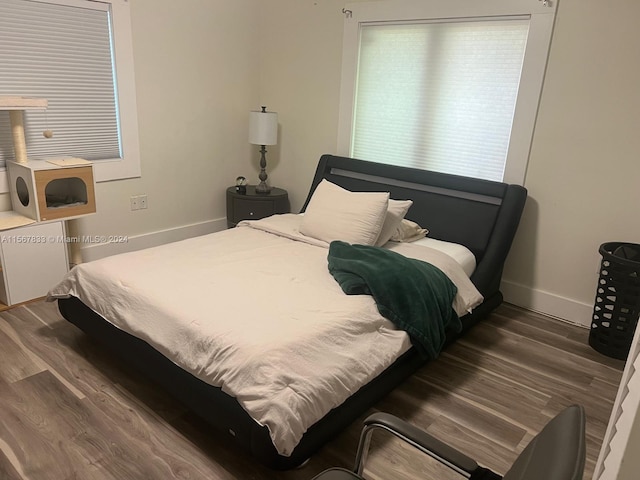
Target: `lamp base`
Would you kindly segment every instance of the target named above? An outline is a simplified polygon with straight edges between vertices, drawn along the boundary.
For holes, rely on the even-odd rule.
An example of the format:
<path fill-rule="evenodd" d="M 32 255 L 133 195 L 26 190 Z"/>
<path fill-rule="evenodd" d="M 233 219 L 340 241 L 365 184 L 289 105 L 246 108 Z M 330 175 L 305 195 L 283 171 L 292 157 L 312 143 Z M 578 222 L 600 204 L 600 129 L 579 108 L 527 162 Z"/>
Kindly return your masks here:
<path fill-rule="evenodd" d="M 255 190 L 256 194 L 270 194 L 271 190 L 271 188 L 265 181 L 261 181 L 257 186 L 256 184 Z"/>
<path fill-rule="evenodd" d="M 255 191 L 258 194 L 270 194 L 271 188 L 266 182 L 268 176 L 266 172 L 266 150 L 265 145 L 261 145 L 260 153 L 261 153 L 260 165 L 261 169 L 259 175 L 260 183 L 256 186 Z"/>

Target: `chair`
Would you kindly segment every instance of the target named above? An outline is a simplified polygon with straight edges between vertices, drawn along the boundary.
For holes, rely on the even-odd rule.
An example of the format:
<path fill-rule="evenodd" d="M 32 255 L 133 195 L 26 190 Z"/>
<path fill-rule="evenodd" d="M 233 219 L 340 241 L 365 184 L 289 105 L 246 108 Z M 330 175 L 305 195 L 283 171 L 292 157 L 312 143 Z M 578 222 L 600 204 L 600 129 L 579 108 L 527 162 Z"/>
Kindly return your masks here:
<path fill-rule="evenodd" d="M 362 475 L 372 433 L 376 429 L 386 430 L 409 444 L 455 471 L 462 476 L 471 480 L 582 480 L 585 462 L 585 415 L 583 407 L 579 405 L 574 405 L 565 409 L 550 421 L 532 440 L 517 458 L 507 473 L 503 477 L 488 469 L 480 466 L 472 459 L 420 429 L 392 415 L 384 413 L 375 413 L 365 420 L 358 447 L 355 464 L 353 471 L 341 468 L 332 468 L 317 475 L 313 480 L 363 480 Z"/>

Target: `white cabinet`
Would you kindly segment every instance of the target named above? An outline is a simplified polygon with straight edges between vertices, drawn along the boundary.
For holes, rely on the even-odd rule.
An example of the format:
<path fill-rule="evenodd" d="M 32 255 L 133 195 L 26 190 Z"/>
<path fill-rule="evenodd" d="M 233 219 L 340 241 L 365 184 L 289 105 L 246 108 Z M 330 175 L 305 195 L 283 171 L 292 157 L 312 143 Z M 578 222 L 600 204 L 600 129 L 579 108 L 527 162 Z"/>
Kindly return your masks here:
<path fill-rule="evenodd" d="M 69 266 L 65 236 L 64 221 L 46 223 L 38 223 L 22 227 L 0 231 L 0 260 L 2 267 L 2 283 L 0 290 L 0 300 L 7 305 L 12 305 L 43 296 L 67 273 Z"/>

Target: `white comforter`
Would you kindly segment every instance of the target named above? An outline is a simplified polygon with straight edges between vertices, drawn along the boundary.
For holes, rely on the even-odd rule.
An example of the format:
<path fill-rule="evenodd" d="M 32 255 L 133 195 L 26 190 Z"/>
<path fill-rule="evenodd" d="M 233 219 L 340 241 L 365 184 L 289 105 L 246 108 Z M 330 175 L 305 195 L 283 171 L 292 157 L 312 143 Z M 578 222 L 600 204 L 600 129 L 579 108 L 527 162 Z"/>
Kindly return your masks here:
<path fill-rule="evenodd" d="M 380 373 L 410 347 L 409 337 L 380 315 L 372 298 L 368 296 L 346 296 L 327 270 L 327 244 L 306 237 L 298 233 L 299 215 L 282 215 L 243 224 L 238 228 L 145 250 L 115 256 L 77 266 L 49 293 L 51 299 L 75 295 L 92 309 L 121 329 L 146 341 L 185 370 L 234 397 L 259 424 L 267 426 L 276 449 L 283 455 L 290 455 L 306 429 Z M 459 286 L 457 311 L 480 302 L 481 298 L 464 273 L 445 255 L 433 250 L 434 262 Z M 401 253 L 411 246 L 395 246 Z"/>

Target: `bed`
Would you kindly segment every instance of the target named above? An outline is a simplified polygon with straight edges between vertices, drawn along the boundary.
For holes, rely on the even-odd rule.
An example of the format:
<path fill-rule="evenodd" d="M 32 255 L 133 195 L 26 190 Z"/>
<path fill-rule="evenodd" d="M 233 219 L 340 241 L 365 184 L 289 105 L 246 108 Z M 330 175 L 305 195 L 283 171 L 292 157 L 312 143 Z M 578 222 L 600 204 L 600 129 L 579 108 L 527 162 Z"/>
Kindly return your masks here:
<path fill-rule="evenodd" d="M 306 390 L 306 376 L 315 362 L 335 364 L 330 367 L 345 370 L 339 361 L 324 362 L 322 347 L 307 331 L 315 329 L 325 336 L 324 325 L 339 324 L 340 311 L 316 318 L 315 295 L 305 297 L 302 288 L 334 296 L 331 304 L 344 301 L 333 290 L 339 288 L 325 270 L 317 281 L 315 271 L 321 263 L 326 271 L 326 247 L 293 239 L 310 212 L 314 193 L 328 182 L 352 192 L 389 192 L 389 198 L 413 200 L 405 218 L 429 229 L 430 239 L 464 246 L 475 256 L 475 269 L 465 280 L 481 297 L 482 302 L 460 318 L 462 328 L 444 329 L 445 343 L 452 342 L 503 302 L 499 288 L 503 265 L 514 237 L 526 198 L 526 190 L 520 186 L 387 165 L 325 154 L 319 161 L 302 215 L 277 216 L 234 229 L 151 249 L 111 257 L 77 267 L 49 295 L 58 301 L 59 312 L 67 319 L 181 400 L 184 404 L 262 463 L 278 470 L 297 466 L 427 361 L 405 336 L 382 317 L 370 321 L 376 324 L 364 333 L 326 332 L 333 345 L 345 343 L 344 349 L 389 348 L 389 354 L 366 355 L 355 362 L 362 367 L 361 385 L 334 380 L 334 374 L 317 382 L 330 385 L 325 393 Z M 202 294 L 227 287 L 242 292 L 234 314 L 217 315 L 212 306 L 229 300 Z M 207 335 L 194 346 L 180 347 L 182 338 L 198 323 L 206 323 Z M 291 304 L 305 312 L 283 322 L 304 339 L 274 330 Z M 227 372 L 224 378 L 211 368 L 191 365 L 191 358 L 206 355 Z M 283 368 L 292 352 L 302 355 L 308 369 L 298 373 Z M 282 341 L 285 349 L 266 365 L 257 360 L 265 349 Z M 270 407 L 263 397 L 286 395 L 283 408 Z M 203 274 L 200 254 L 219 274 L 216 279 Z M 356 302 L 364 313 L 372 309 L 367 300 L 343 295 L 348 302 Z M 303 398 L 304 415 L 286 407 L 299 398 Z M 242 345 L 249 344 L 260 352 L 243 355 Z M 277 278 L 284 278 L 286 287 L 270 288 Z M 183 316 L 185 324 L 163 322 Z M 263 276 L 256 284 L 251 281 L 259 270 Z M 270 306 L 251 310 L 250 303 Z M 210 255 L 211 243 L 216 244 L 216 255 Z M 340 352 L 331 354 L 331 358 L 342 359 Z M 276 391 L 271 391 L 272 384 L 283 385 Z M 163 335 L 169 346 L 156 340 Z M 211 313 L 201 315 L 208 303 Z M 287 253 L 281 258 L 277 252 L 284 248 Z M 463 281 L 456 299 L 466 288 Z M 237 343 L 220 344 L 228 338 Z M 189 268 L 201 269 L 195 275 Z M 166 279 L 167 270 L 175 273 Z M 182 299 L 176 305 L 172 297 Z"/>

